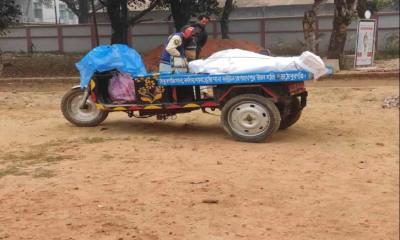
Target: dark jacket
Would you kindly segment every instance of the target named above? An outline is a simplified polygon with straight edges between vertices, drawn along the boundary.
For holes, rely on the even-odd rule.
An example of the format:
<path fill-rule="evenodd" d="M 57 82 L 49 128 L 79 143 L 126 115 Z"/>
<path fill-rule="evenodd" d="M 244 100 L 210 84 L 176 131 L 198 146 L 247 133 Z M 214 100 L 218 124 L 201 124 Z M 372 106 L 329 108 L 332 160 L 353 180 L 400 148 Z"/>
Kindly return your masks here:
<path fill-rule="evenodd" d="M 195 34 L 194 37 L 191 38 L 184 42 L 185 48 L 185 49 L 189 49 L 196 48 L 196 58 L 197 60 L 200 56 L 201 49 L 206 45 L 208 37 L 207 31 L 206 30 L 204 26 L 199 23 L 194 23 L 190 25 L 191 28 L 192 27 L 194 27 Z M 186 27 L 190 27 L 189 26 L 184 26 Z"/>
<path fill-rule="evenodd" d="M 166 64 L 171 65 L 171 56 L 167 51 L 165 48 L 168 44 L 168 43 L 173 36 L 177 35 L 181 37 L 182 40 L 183 38 L 183 34 L 182 32 L 178 32 L 178 33 L 173 34 L 169 36 L 167 41 L 164 44 L 164 49 L 161 54 L 160 61 L 161 62 Z M 185 49 L 184 44 L 181 44 L 181 45 L 177 47 L 177 49 L 180 53 L 183 58 L 185 55 Z"/>
<path fill-rule="evenodd" d="M 196 36 L 195 34 L 196 49 L 196 59 L 198 59 L 202 48 L 203 48 L 206 43 L 208 38 L 208 34 L 204 26 L 198 23 L 194 23 L 194 24 L 190 25 L 195 28 Z"/>

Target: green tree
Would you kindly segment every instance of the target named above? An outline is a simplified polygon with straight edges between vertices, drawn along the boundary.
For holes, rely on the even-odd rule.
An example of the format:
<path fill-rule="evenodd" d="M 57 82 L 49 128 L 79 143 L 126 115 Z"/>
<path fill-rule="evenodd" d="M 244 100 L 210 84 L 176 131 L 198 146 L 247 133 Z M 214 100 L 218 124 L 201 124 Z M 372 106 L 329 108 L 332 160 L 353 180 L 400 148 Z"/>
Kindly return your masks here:
<path fill-rule="evenodd" d="M 0 35 L 4 35 L 6 34 L 6 30 L 9 26 L 10 24 L 18 22 L 20 17 L 21 13 L 19 6 L 17 5 L 16 4 L 14 0 L 0 0 Z"/>
<path fill-rule="evenodd" d="M 328 58 L 336 59 L 340 59 L 340 56 L 343 54 L 347 36 L 347 28 L 351 23 L 354 20 L 358 18 L 364 18 L 364 14 L 367 9 L 373 12 L 379 11 L 381 9 L 388 6 L 398 7 L 398 0 L 336 0 L 334 2 L 335 7 L 334 14 L 333 29 L 330 40 L 328 52 Z"/>
<path fill-rule="evenodd" d="M 221 12 L 221 8 L 219 5 L 219 1 L 217 0 L 207 0 L 199 1 L 197 0 L 195 6 L 194 4 L 191 10 L 192 12 L 192 16 L 206 15 L 209 16 L 214 15 L 218 16 Z"/>
<path fill-rule="evenodd" d="M 366 10 L 370 10 L 373 14 L 378 11 L 379 11 L 384 8 L 389 7 L 391 7 L 398 10 L 399 4 L 399 0 L 359 0 L 358 7 L 357 6 L 358 16 L 361 18 L 363 18 Z"/>

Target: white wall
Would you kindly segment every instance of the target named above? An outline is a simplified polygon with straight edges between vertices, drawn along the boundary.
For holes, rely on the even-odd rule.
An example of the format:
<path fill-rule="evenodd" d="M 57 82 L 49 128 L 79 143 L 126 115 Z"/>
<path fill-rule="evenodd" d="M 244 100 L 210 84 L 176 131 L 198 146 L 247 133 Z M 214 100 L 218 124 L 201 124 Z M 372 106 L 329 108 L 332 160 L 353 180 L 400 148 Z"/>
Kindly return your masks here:
<path fill-rule="evenodd" d="M 11 28 L 8 35 L 0 37 L 0 48 L 4 51 L 27 51 L 29 44 L 32 43 L 35 51 L 53 51 L 76 52 L 85 52 L 90 50 L 94 45 L 92 36 L 91 25 L 86 24 L 84 25 L 65 25 L 35 26 Z M 300 42 L 304 41 L 304 36 L 302 28 L 302 16 L 287 18 L 272 18 L 264 19 L 265 23 L 265 29 L 261 30 L 262 25 L 260 18 L 250 19 L 232 19 L 230 22 L 230 37 L 233 39 L 240 39 L 247 40 L 262 44 L 262 32 L 264 32 L 265 47 L 274 50 L 281 46 L 298 51 L 301 46 Z M 168 35 L 170 30 L 173 30 L 172 23 L 164 22 L 155 22 L 151 23 L 142 23 L 135 25 L 132 29 L 131 46 L 140 52 L 144 52 L 158 46 L 164 42 Z M 382 14 L 379 18 L 378 45 L 378 50 L 385 50 L 386 39 L 393 34 L 398 34 L 399 24 L 399 14 L 395 12 L 388 14 Z M 332 24 L 332 16 L 320 17 L 320 22 L 321 38 L 320 45 L 321 55 L 327 51 Z M 99 24 L 100 44 L 109 44 L 110 41 L 111 29 L 109 24 Z M 354 49 L 355 45 L 356 24 L 354 23 L 349 27 L 346 50 L 350 51 Z M 213 38 L 214 28 L 212 23 L 207 26 L 210 39 Z M 218 38 L 220 36 L 220 28 L 217 22 L 215 32 Z M 27 38 L 29 31 L 32 39 Z M 171 24 L 171 28 L 167 27 Z"/>

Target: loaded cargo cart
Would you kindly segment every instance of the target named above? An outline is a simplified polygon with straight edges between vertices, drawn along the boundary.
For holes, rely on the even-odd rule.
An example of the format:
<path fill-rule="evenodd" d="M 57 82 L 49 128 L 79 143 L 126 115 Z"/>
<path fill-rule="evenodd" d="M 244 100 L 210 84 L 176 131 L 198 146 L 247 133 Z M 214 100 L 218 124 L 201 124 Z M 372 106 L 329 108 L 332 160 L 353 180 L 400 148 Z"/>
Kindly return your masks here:
<path fill-rule="evenodd" d="M 90 127 L 97 126 L 105 120 L 110 112 L 126 112 L 129 117 L 147 118 L 155 116 L 158 120 L 174 119 L 178 113 L 187 113 L 197 110 L 202 110 L 205 114 L 217 109 L 221 111 L 220 117 L 222 126 L 227 133 L 237 140 L 249 142 L 262 142 L 272 135 L 279 129 L 286 129 L 298 121 L 307 102 L 307 92 L 303 82 L 314 78 L 309 71 L 300 70 L 276 71 L 257 73 L 218 74 L 206 74 L 184 73 L 170 74 L 158 73 L 132 76 L 134 88 L 134 99 L 126 102 L 116 102 L 111 99 L 109 89 L 110 81 L 116 73 L 112 71 L 94 74 L 85 87 L 77 86 L 68 91 L 62 99 L 61 107 L 64 117 L 69 121 L 79 127 Z"/>

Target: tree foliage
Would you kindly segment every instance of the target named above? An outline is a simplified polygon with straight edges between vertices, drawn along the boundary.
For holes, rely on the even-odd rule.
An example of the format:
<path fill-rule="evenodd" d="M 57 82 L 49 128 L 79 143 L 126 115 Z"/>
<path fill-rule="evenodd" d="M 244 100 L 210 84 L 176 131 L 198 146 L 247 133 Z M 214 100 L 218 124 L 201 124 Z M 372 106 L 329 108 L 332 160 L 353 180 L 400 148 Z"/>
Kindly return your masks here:
<path fill-rule="evenodd" d="M 366 10 L 370 10 L 373 13 L 378 11 L 386 7 L 390 6 L 395 8 L 398 7 L 398 0 L 339 0 L 335 0 L 334 5 L 335 9 L 334 14 L 333 29 L 332 34 L 330 40 L 328 52 L 328 58 L 333 58 L 340 59 L 340 56 L 344 54 L 344 49 L 346 41 L 347 35 L 347 28 L 352 22 L 354 20 L 358 18 L 364 18 L 364 14 Z"/>
<path fill-rule="evenodd" d="M 78 22 L 81 24 L 88 23 L 89 13 L 89 0 L 60 0 L 60 1 L 64 2 L 67 6 L 78 18 Z"/>
<path fill-rule="evenodd" d="M 128 43 L 128 27 L 137 23 L 149 12 L 156 8 L 163 9 L 169 9 L 173 18 L 176 31 L 180 31 L 182 27 L 186 25 L 190 21 L 191 17 L 200 15 L 201 14 L 209 15 L 214 14 L 219 14 L 220 10 L 217 0 L 138 0 L 97 0 L 106 8 L 111 23 L 112 31 L 111 43 Z M 128 15 L 128 7 L 134 9 L 140 9 L 135 16 Z"/>
<path fill-rule="evenodd" d="M 222 10 L 220 6 L 219 5 L 219 1 L 217 0 L 206 0 L 200 1 L 202 0 L 197 0 L 195 4 L 193 6 L 191 10 L 192 14 L 192 16 L 206 15 L 209 16 L 214 15 L 218 16 L 221 12 Z"/>
<path fill-rule="evenodd" d="M 19 6 L 17 5 L 16 4 L 14 0 L 0 0 L 0 35 L 2 35 L 6 34 L 6 29 L 9 25 L 13 23 L 18 22 L 21 12 Z"/>
<path fill-rule="evenodd" d="M 387 7 L 391 7 L 397 9 L 398 9 L 399 4 L 399 0 L 371 0 L 373 1 L 367 0 L 359 0 L 357 8 L 358 15 L 360 18 L 364 18 L 364 14 L 366 10 L 368 10 L 372 12 L 373 14 Z"/>

